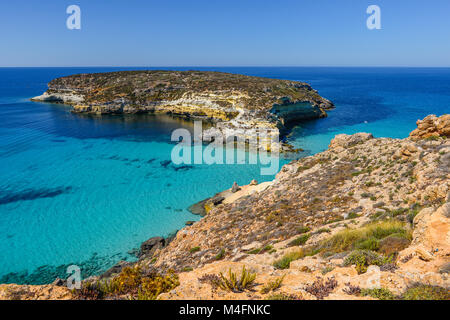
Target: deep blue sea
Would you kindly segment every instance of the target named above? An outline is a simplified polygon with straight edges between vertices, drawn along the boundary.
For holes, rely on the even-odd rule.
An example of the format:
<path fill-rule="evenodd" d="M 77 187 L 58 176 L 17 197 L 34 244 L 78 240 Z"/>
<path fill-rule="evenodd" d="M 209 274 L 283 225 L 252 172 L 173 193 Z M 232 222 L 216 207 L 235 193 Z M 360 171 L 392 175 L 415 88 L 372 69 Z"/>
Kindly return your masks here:
<path fill-rule="evenodd" d="M 431 113 L 439 115 L 450 112 L 450 69 L 425 68 L 269 68 L 231 67 L 192 68 L 0 68 L 0 283 L 26 283 L 31 284 L 52 282 L 56 276 L 65 276 L 67 265 L 78 264 L 86 276 L 104 271 L 120 260 L 134 260 L 134 253 L 142 241 L 157 235 L 166 236 L 183 227 L 186 221 L 200 219 L 186 210 L 190 205 L 231 186 L 234 181 L 246 185 L 253 179 L 260 181 L 272 180 L 274 176 L 261 176 L 259 164 L 177 166 L 169 162 L 174 144 L 170 142 L 171 131 L 180 127 L 191 129 L 191 123 L 178 119 L 145 115 L 133 116 L 91 116 L 70 114 L 70 108 L 60 105 L 30 102 L 29 98 L 40 94 L 46 90 L 48 82 L 54 78 L 75 73 L 146 69 L 211 70 L 309 82 L 321 95 L 335 102 L 336 109 L 329 112 L 328 118 L 304 122 L 294 129 L 291 139 L 294 144 L 304 149 L 303 156 L 324 150 L 337 133 L 372 132 L 375 136 L 402 138 L 415 128 L 415 121 Z"/>

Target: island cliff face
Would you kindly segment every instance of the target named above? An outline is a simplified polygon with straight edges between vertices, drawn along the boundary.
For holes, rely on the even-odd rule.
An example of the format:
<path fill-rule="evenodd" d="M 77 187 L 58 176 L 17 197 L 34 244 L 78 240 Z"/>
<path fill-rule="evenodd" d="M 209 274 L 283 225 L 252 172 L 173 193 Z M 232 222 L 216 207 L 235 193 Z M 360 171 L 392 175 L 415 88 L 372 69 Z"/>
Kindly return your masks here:
<path fill-rule="evenodd" d="M 325 110 L 332 108 L 334 104 L 322 97 L 308 84 L 302 82 L 272 79 L 217 72 L 189 71 L 124 71 L 119 72 L 73 75 L 52 80 L 48 85 L 49 89 L 43 95 L 33 98 L 34 101 L 44 101 L 68 104 L 73 106 L 73 111 L 79 113 L 110 114 L 145 113 L 163 113 L 192 118 L 206 119 L 215 122 L 215 126 L 203 132 L 203 139 L 209 141 L 218 130 L 225 138 L 231 136 L 245 136 L 249 141 L 251 135 L 260 130 L 270 130 L 272 135 L 283 133 L 288 125 L 302 120 L 325 117 Z"/>
<path fill-rule="evenodd" d="M 392 299 L 450 299 L 450 115 L 432 116 L 417 122 L 418 127 L 407 139 L 375 138 L 370 133 L 344 134 L 338 135 L 331 141 L 328 150 L 290 163 L 284 166 L 273 181 L 259 184 L 255 181 L 239 188 L 235 186 L 219 200 L 210 202 L 206 216 L 179 231 L 173 239 L 153 238 L 142 244 L 138 263 L 121 262 L 103 275 L 84 280 L 82 289 L 73 293 L 61 286 L 32 286 L 0 285 L 0 299 L 65 299 L 135 298 L 140 299 Z M 243 266 L 245 283 L 239 282 Z M 228 282 L 234 273 L 236 280 Z"/>

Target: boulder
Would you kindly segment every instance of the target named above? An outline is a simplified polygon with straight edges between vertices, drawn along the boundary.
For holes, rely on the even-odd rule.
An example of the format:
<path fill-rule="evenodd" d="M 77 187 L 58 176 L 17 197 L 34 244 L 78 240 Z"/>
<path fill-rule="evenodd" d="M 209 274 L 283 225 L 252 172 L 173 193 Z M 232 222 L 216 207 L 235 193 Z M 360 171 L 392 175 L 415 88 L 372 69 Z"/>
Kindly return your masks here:
<path fill-rule="evenodd" d="M 414 140 L 428 138 L 433 136 L 437 137 L 442 136 L 450 137 L 450 114 L 446 114 L 439 117 L 435 115 L 430 115 L 426 117 L 422 120 L 418 120 L 416 123 L 418 128 L 410 133 L 410 138 Z"/>
<path fill-rule="evenodd" d="M 161 237 L 153 237 L 148 240 L 142 243 L 140 248 L 139 257 L 146 256 L 152 256 L 153 253 L 158 249 L 162 249 L 165 245 L 165 239 Z"/>
<path fill-rule="evenodd" d="M 340 134 L 336 135 L 334 139 L 330 142 L 329 148 L 331 149 L 339 147 L 347 148 L 364 142 L 368 140 L 373 139 L 373 135 L 369 133 L 355 133 L 357 134 L 350 135 L 344 134 Z"/>

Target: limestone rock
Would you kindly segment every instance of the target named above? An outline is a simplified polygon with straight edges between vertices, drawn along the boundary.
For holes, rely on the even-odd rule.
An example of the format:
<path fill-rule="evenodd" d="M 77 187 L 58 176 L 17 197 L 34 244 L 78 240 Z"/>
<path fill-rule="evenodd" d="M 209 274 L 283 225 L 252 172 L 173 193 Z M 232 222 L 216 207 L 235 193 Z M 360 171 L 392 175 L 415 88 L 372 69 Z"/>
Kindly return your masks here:
<path fill-rule="evenodd" d="M 446 136 L 446 137 L 450 136 L 450 115 L 448 114 L 438 117 L 435 115 L 430 115 L 426 117 L 422 120 L 418 120 L 416 124 L 417 124 L 417 129 L 413 130 L 410 135 L 411 139 L 422 139 L 434 136 L 437 137 L 442 136 Z"/>
<path fill-rule="evenodd" d="M 66 300 L 73 299 L 74 297 L 69 289 L 65 287 L 52 285 L 26 285 L 6 284 L 2 284 L 0 287 L 0 300 Z"/>
<path fill-rule="evenodd" d="M 342 134 L 336 135 L 334 139 L 330 142 L 329 148 L 331 149 L 339 147 L 347 148 L 364 142 L 370 139 L 373 139 L 373 135 L 369 133 L 357 133 L 352 135 Z"/>
<path fill-rule="evenodd" d="M 140 257 L 145 256 L 152 256 L 155 250 L 163 248 L 165 245 L 165 239 L 161 237 L 153 237 L 148 240 L 142 243 L 140 249 L 139 255 Z"/>

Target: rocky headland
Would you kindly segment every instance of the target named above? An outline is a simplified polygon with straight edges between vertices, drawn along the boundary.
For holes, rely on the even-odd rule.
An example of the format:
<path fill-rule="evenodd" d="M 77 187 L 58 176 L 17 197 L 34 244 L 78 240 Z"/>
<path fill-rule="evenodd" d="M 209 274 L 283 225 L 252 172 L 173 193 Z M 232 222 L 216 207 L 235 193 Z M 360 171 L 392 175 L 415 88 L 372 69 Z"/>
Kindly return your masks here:
<path fill-rule="evenodd" d="M 302 120 L 318 118 L 327 116 L 325 110 L 333 108 L 333 103 L 322 97 L 308 84 L 303 82 L 272 79 L 217 72 L 191 71 L 124 71 L 107 73 L 80 74 L 54 79 L 48 85 L 48 89 L 43 95 L 35 97 L 31 100 L 66 104 L 73 106 L 74 113 L 110 114 L 161 113 L 193 119 L 203 119 L 215 124 L 203 132 L 202 140 L 209 141 L 219 132 L 225 139 L 236 136 L 250 143 L 258 133 L 267 131 L 267 139 L 278 136 L 282 137 L 289 132 L 289 127 Z"/>
<path fill-rule="evenodd" d="M 384 299 L 450 299 L 450 114 L 439 117 L 431 115 L 417 122 L 418 127 L 407 139 L 375 138 L 369 133 L 346 134 L 336 135 L 325 152 L 294 161 L 284 166 L 273 181 L 261 185 L 254 181 L 247 186 L 237 186 L 200 204 L 208 207 L 202 219 L 180 230 L 173 239 L 154 238 L 142 244 L 140 261 L 133 263 L 121 263 L 102 276 L 86 279 L 81 290 L 71 292 L 63 287 L 54 285 L 40 286 L 0 285 L 0 298 L 33 299 L 39 298 L 108 299 Z"/>

